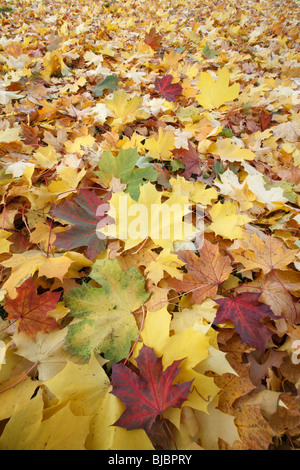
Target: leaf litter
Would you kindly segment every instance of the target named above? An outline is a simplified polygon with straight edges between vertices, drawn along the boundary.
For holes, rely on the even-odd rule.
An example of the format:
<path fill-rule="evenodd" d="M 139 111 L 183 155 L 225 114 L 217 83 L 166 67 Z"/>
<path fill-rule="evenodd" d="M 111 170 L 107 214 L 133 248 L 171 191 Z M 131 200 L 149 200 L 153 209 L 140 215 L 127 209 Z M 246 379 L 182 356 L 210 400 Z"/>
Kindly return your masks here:
<path fill-rule="evenodd" d="M 1 406 L 0 448 L 7 450 L 131 449 L 136 450 L 250 450 L 300 449 L 300 297 L 299 184 L 300 180 L 299 5 L 295 0 L 255 2 L 199 2 L 89 1 L 8 1 L 0 8 L 1 33 L 0 38 L 0 204 L 0 262 L 1 268 L 0 305 L 0 382 Z M 168 209 L 173 204 L 190 206 L 190 225 L 203 221 L 203 247 L 173 237 L 163 240 L 161 233 L 128 239 L 121 233 L 112 238 L 112 229 L 122 223 L 110 215 L 111 204 L 120 204 L 123 196 L 131 208 L 136 203 Z"/>

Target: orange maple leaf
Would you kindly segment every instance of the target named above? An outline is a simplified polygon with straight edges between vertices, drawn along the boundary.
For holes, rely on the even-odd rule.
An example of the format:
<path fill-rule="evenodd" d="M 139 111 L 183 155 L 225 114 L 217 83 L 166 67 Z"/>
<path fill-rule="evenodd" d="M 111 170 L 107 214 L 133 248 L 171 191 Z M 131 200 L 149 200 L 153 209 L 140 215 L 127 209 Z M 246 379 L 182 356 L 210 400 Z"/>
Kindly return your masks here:
<path fill-rule="evenodd" d="M 221 256 L 218 246 L 211 243 L 206 239 L 202 248 L 200 251 L 200 258 L 192 251 L 179 252 L 178 257 L 186 264 L 187 274 L 185 274 L 182 281 L 172 278 L 169 281 L 170 286 L 179 291 L 183 291 L 187 292 L 192 291 L 192 301 L 200 304 L 208 297 L 213 298 L 216 296 L 219 285 L 227 279 L 232 270 L 230 256 Z"/>
<path fill-rule="evenodd" d="M 61 295 L 59 292 L 46 292 L 40 295 L 37 294 L 37 290 L 32 278 L 31 276 L 17 288 L 17 298 L 6 300 L 4 308 L 8 314 L 8 319 L 14 321 L 18 321 L 18 332 L 24 332 L 28 337 L 35 338 L 38 332 L 47 333 L 59 327 L 59 323 L 47 314 L 55 308 Z"/>

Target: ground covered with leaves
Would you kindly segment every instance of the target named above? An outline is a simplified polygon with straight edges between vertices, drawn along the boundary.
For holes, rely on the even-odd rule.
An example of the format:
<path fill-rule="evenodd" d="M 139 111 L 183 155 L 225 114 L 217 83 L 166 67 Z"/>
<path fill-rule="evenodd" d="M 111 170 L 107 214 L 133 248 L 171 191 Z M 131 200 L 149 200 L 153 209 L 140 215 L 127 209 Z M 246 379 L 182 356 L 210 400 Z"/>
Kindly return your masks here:
<path fill-rule="evenodd" d="M 300 178 L 299 3 L 291 0 L 237 1 L 66 0 L 0 1 L 0 165 L 0 264 L 1 268 L 0 309 L 0 449 L 99 449 L 260 450 L 300 448 L 299 388 L 300 384 L 300 323 L 299 184 Z M 120 207 L 123 200 L 133 210 L 136 203 L 150 210 L 153 204 L 164 211 L 171 207 L 188 208 L 184 224 L 191 228 L 201 223 L 204 235 L 195 240 L 161 236 L 161 219 L 156 219 L 157 234 L 146 232 L 139 226 L 139 237 L 128 237 L 123 229 L 122 212 L 112 218 L 111 207 Z M 173 214 L 170 225 L 178 223 L 179 214 Z"/>

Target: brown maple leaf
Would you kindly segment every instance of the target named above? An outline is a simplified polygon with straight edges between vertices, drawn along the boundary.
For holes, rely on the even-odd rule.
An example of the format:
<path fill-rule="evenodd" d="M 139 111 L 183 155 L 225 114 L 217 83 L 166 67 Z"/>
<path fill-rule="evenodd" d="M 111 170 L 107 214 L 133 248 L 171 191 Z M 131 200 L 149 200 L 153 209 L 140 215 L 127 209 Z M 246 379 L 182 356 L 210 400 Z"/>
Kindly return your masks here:
<path fill-rule="evenodd" d="M 272 236 L 267 236 L 261 233 L 259 237 L 256 232 L 252 233 L 248 232 L 244 232 L 242 239 L 236 240 L 229 250 L 233 256 L 235 262 L 240 263 L 245 267 L 241 271 L 257 269 L 261 269 L 266 274 L 276 269 L 283 270 L 288 270 L 287 266 L 295 260 L 295 255 L 293 251 L 287 248 L 278 240 Z"/>
<path fill-rule="evenodd" d="M 23 139 L 24 144 L 33 146 L 34 147 L 39 147 L 40 143 L 39 134 L 39 130 L 37 126 L 33 127 L 27 125 L 22 122 L 21 121 L 21 125 L 23 134 Z"/>
<path fill-rule="evenodd" d="M 185 165 L 185 170 L 183 176 L 188 180 L 191 176 L 193 174 L 199 175 L 201 168 L 199 154 L 195 147 L 189 141 L 188 145 L 188 149 L 181 148 L 172 150 L 173 155 Z"/>
<path fill-rule="evenodd" d="M 192 301 L 201 304 L 207 297 L 215 298 L 220 284 L 227 279 L 232 270 L 230 257 L 221 255 L 218 246 L 211 243 L 207 240 L 204 240 L 204 244 L 200 252 L 200 258 L 192 251 L 179 252 L 178 257 L 186 264 L 187 274 L 184 274 L 182 281 L 172 278 L 169 281 L 169 285 L 179 291 L 183 291 L 187 292 L 192 291 Z"/>

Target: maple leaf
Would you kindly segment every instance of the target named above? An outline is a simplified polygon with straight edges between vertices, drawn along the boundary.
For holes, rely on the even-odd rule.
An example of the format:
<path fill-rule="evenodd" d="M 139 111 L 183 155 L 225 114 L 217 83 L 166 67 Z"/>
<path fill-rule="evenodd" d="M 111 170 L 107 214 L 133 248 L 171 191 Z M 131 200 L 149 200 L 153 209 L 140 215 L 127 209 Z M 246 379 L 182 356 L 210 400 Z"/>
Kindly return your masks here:
<path fill-rule="evenodd" d="M 278 319 L 271 310 L 269 306 L 259 301 L 260 293 L 242 293 L 231 299 L 227 298 L 214 300 L 220 305 L 213 324 L 219 324 L 229 319 L 233 321 L 235 326 L 236 331 L 240 334 L 242 341 L 251 345 L 256 348 L 264 355 L 266 343 L 269 340 L 273 333 L 269 328 L 260 321 L 264 318 L 268 317 L 272 319 Z"/>
<path fill-rule="evenodd" d="M 44 404 L 41 389 L 35 397 L 22 406 L 17 406 L 15 411 L 8 423 L 0 439 L 0 450 L 72 450 L 85 449 L 84 444 L 89 428 L 91 418 L 87 416 L 76 416 L 71 412 L 69 403 L 66 404 L 52 416 L 47 419 L 43 418 L 43 408 Z"/>
<path fill-rule="evenodd" d="M 182 279 L 183 274 L 176 268 L 180 268 L 184 263 L 178 259 L 177 255 L 170 253 L 170 250 L 163 250 L 155 260 L 149 263 L 145 270 L 145 275 L 146 273 L 148 279 L 149 277 L 156 285 L 162 279 L 165 271 L 172 276 L 178 279 Z"/>
<path fill-rule="evenodd" d="M 234 239 L 239 239 L 243 237 L 243 231 L 241 227 L 252 219 L 246 215 L 239 214 L 237 205 L 228 201 L 223 204 L 219 202 L 212 207 L 210 214 L 212 221 L 210 228 L 212 230 L 217 234 L 225 238 Z"/>
<path fill-rule="evenodd" d="M 180 383 L 193 380 L 193 387 L 186 402 L 183 406 L 187 406 L 199 410 L 206 411 L 208 404 L 213 397 L 217 395 L 218 389 L 215 385 L 212 377 L 206 377 L 201 367 L 210 356 L 209 349 L 209 345 L 210 339 L 195 327 L 189 325 L 178 332 L 174 330 L 171 320 L 171 316 L 166 307 L 159 310 L 148 312 L 146 316 L 144 325 L 140 337 L 142 341 L 137 343 L 133 351 L 132 360 L 136 357 L 143 344 L 153 348 L 157 356 L 162 356 L 162 362 L 164 370 L 173 363 L 174 360 L 179 360 L 185 358 L 182 362 L 176 383 Z M 177 410 L 169 410 L 171 414 Z"/>
<path fill-rule="evenodd" d="M 149 32 L 145 34 L 145 38 L 144 40 L 145 44 L 149 45 L 152 49 L 156 51 L 156 50 L 160 49 L 161 45 L 162 36 L 158 33 L 156 33 L 156 29 L 153 27 L 152 27 Z"/>
<path fill-rule="evenodd" d="M 110 75 L 100 82 L 93 88 L 91 90 L 92 93 L 97 96 L 102 96 L 104 90 L 115 90 L 117 89 L 117 85 L 120 80 L 120 78 L 114 75 Z"/>
<path fill-rule="evenodd" d="M 192 291 L 192 301 L 201 304 L 206 297 L 215 298 L 219 286 L 223 281 L 227 279 L 232 270 L 230 257 L 220 255 L 218 245 L 214 245 L 207 240 L 204 240 L 204 244 L 200 252 L 200 259 L 196 254 L 191 251 L 179 252 L 178 255 L 179 259 L 183 261 L 187 270 L 187 274 L 184 274 L 182 281 L 177 279 L 172 278 L 168 281 L 169 285 L 176 289 L 178 291 Z"/>
<path fill-rule="evenodd" d="M 35 338 L 38 332 L 47 333 L 61 326 L 56 321 L 56 320 L 48 315 L 49 312 L 55 308 L 59 300 L 61 294 L 58 292 L 46 292 L 40 295 L 37 294 L 37 290 L 32 278 L 31 276 L 17 288 L 17 297 L 14 299 L 9 299 L 5 301 L 4 308 L 8 314 L 8 319 L 14 321 L 18 321 L 18 331 L 24 333 L 31 338 Z"/>
<path fill-rule="evenodd" d="M 211 50 L 209 46 L 206 42 L 206 46 L 202 48 L 202 54 L 203 54 L 205 58 L 211 59 L 220 54 L 220 52 L 212 49 Z"/>
<path fill-rule="evenodd" d="M 201 169 L 200 162 L 199 154 L 196 149 L 191 142 L 188 142 L 188 149 L 181 148 L 172 150 L 173 155 L 182 162 L 185 166 L 185 170 L 183 176 L 188 179 L 194 174 L 199 175 Z"/>
<path fill-rule="evenodd" d="M 15 127 L 11 128 L 7 127 L 7 128 L 3 130 L 1 128 L 0 133 L 0 143 L 10 143 L 21 140 L 20 139 L 20 135 L 19 137 L 21 127 Z"/>
<path fill-rule="evenodd" d="M 140 191 L 140 187 L 144 180 L 152 181 L 156 181 L 157 177 L 157 172 L 151 164 L 150 164 L 144 168 L 135 168 L 137 162 L 140 157 L 136 148 L 130 148 L 128 149 L 121 149 L 116 157 L 108 150 L 102 155 L 98 165 L 100 171 L 95 171 L 95 173 L 100 179 L 103 184 L 108 187 L 113 177 L 119 178 L 122 183 L 128 185 L 124 193 L 129 193 L 132 199 L 137 200 L 139 199 Z"/>
<path fill-rule="evenodd" d="M 172 151 L 175 145 L 175 141 L 174 134 L 169 131 L 163 132 L 163 130 L 160 126 L 158 130 L 158 135 L 153 135 L 147 138 L 144 146 L 149 152 L 149 156 L 154 159 L 170 160 L 172 156 Z"/>
<path fill-rule="evenodd" d="M 39 135 L 39 130 L 37 126 L 36 127 L 32 127 L 28 126 L 22 122 L 21 121 L 21 125 L 23 134 L 23 141 L 26 145 L 30 145 L 34 147 L 39 147 L 40 142 Z"/>
<path fill-rule="evenodd" d="M 94 280 L 100 284 L 102 288 L 92 287 L 86 283 L 77 288 L 73 288 L 65 297 L 66 306 L 70 309 L 70 315 L 81 320 L 69 325 L 66 341 L 66 349 L 72 354 L 80 355 L 86 360 L 90 355 L 91 351 L 104 353 L 105 357 L 114 362 L 118 362 L 128 354 L 131 344 L 136 338 L 138 331 L 132 312 L 142 305 L 149 297 L 149 293 L 144 290 L 145 279 L 138 271 L 136 267 L 132 267 L 125 272 L 121 268 L 116 260 L 97 260 L 94 264 L 90 276 Z"/>
<path fill-rule="evenodd" d="M 11 235 L 11 233 L 2 229 L 0 229 L 0 254 L 9 252 L 9 248 L 12 243 L 8 240 L 7 240 Z"/>
<path fill-rule="evenodd" d="M 242 146 L 236 144 L 229 138 L 224 138 L 226 139 L 219 140 L 215 143 L 211 144 L 208 151 L 214 154 L 220 156 L 221 160 L 223 160 L 231 162 L 235 161 L 252 160 L 255 158 L 255 154 L 251 150 L 242 148 Z"/>
<path fill-rule="evenodd" d="M 45 276 L 49 278 L 57 278 L 62 281 L 64 276 L 70 267 L 74 262 L 79 261 L 80 269 L 84 266 L 88 266 L 92 263 L 89 260 L 78 253 L 70 252 L 63 254 L 56 254 L 50 257 L 38 250 L 30 250 L 23 253 L 15 253 L 12 257 L 5 261 L 2 261 L 1 264 L 6 267 L 12 268 L 11 274 L 2 287 L 6 289 L 11 298 L 16 296 L 16 287 L 23 283 L 25 279 L 32 275 L 37 271 L 39 271 L 39 276 Z M 83 258 L 75 260 L 77 254 L 78 256 Z"/>
<path fill-rule="evenodd" d="M 263 131 L 267 129 L 272 119 L 272 113 L 268 114 L 264 112 L 266 111 L 262 110 L 261 111 L 259 114 L 259 121 L 261 126 L 261 130 Z"/>
<path fill-rule="evenodd" d="M 172 83 L 172 81 L 174 77 L 171 75 L 166 75 L 161 78 L 156 78 L 155 83 L 154 81 L 155 89 L 155 90 L 159 92 L 161 96 L 168 100 L 166 101 L 175 102 L 176 100 L 176 96 L 181 94 L 182 90 L 182 86 L 178 83 Z"/>
<path fill-rule="evenodd" d="M 111 99 L 106 98 L 105 103 L 106 107 L 112 112 L 114 118 L 111 124 L 114 128 L 118 131 L 122 130 L 125 124 L 134 122 L 136 120 L 141 120 L 149 118 L 150 114 L 144 111 L 143 108 L 142 97 L 136 96 L 135 95 L 132 99 L 128 93 L 127 95 L 126 90 L 120 89 L 115 91 Z"/>
<path fill-rule="evenodd" d="M 105 215 L 97 216 L 97 209 L 104 204 L 103 200 L 97 197 L 95 191 L 81 190 L 72 201 L 66 200 L 63 205 L 59 205 L 53 208 L 52 212 L 55 218 L 64 220 L 73 225 L 65 232 L 57 234 L 54 244 L 57 248 L 63 249 L 67 251 L 78 247 L 87 246 L 87 256 L 92 260 L 101 252 L 105 251 L 106 245 L 105 241 L 97 236 L 97 227 L 101 220 L 109 221 Z"/>
<path fill-rule="evenodd" d="M 60 328 L 47 333 L 38 332 L 34 339 L 24 335 L 23 333 L 15 333 L 13 336 L 13 341 L 17 348 L 18 355 L 33 363 L 33 367 L 36 367 L 38 377 L 40 381 L 48 380 L 54 376 L 64 368 L 67 360 L 69 357 L 69 353 L 62 348 L 67 333 L 66 328 Z"/>
<path fill-rule="evenodd" d="M 201 94 L 196 96 L 198 102 L 203 108 L 208 110 L 221 107 L 225 103 L 232 101 L 238 97 L 240 87 L 238 83 L 236 83 L 229 87 L 229 70 L 225 67 L 219 70 L 217 79 L 215 81 L 209 72 L 201 72 L 200 78 L 197 86 L 201 92 Z"/>
<path fill-rule="evenodd" d="M 235 262 L 240 263 L 245 267 L 240 270 L 241 271 L 256 269 L 262 269 L 263 273 L 266 274 L 276 269 L 281 270 L 288 270 L 287 266 L 295 260 L 295 253 L 291 250 L 287 248 L 278 240 L 276 238 L 259 233 L 259 236 L 256 232 L 250 233 L 245 231 L 241 240 L 236 240 L 233 245 L 229 249 L 233 257 Z"/>
<path fill-rule="evenodd" d="M 162 359 L 157 357 L 154 350 L 147 346 L 143 345 L 136 360 L 140 372 L 139 376 L 122 364 L 112 364 L 112 375 L 113 389 L 111 393 L 118 397 L 126 407 L 124 412 L 114 425 L 124 427 L 129 430 L 143 428 L 148 435 L 157 416 L 162 416 L 163 412 L 170 407 L 175 407 L 180 408 L 184 401 L 186 401 L 193 381 L 181 383 L 173 384 L 172 383 L 179 373 L 179 366 L 181 360 L 175 361 L 163 371 L 162 363 Z"/>

